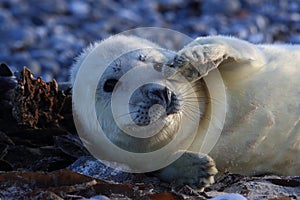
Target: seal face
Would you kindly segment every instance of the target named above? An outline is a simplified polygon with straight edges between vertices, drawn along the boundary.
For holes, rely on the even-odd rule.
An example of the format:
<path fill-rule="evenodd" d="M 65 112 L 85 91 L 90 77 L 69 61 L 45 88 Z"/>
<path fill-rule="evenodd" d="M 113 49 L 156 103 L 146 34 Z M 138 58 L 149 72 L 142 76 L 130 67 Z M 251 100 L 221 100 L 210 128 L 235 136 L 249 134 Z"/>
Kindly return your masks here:
<path fill-rule="evenodd" d="M 179 123 L 182 117 L 188 117 L 193 116 L 200 112 L 198 109 L 193 110 L 184 106 L 190 103 L 191 105 L 196 103 L 204 108 L 206 103 L 205 100 L 194 99 L 197 97 L 190 95 L 194 93 L 185 85 L 176 88 L 171 80 L 166 84 L 160 71 L 162 66 L 165 62 L 173 57 L 174 53 L 167 51 L 163 51 L 153 46 L 152 49 L 145 48 L 130 52 L 119 57 L 108 66 L 99 80 L 96 92 L 96 101 L 95 108 L 97 113 L 97 117 L 100 124 L 109 140 L 124 150 L 139 153 L 144 153 L 158 150 L 166 145 L 174 138 L 180 127 Z M 120 79 L 134 68 L 143 70 L 150 67 L 155 69 L 160 76 L 151 83 L 144 84 L 136 88 L 130 96 L 128 107 L 128 111 L 117 116 L 113 116 L 112 104 L 111 99 L 115 99 L 112 96 L 114 90 L 119 90 L 120 95 L 118 99 L 126 101 L 124 98 L 129 93 L 126 87 L 132 83 Z M 150 124 L 156 129 L 161 129 L 153 134 L 148 133 L 144 138 L 135 138 L 135 127 L 145 127 Z M 144 77 L 134 77 L 143 81 Z M 203 84 L 198 83 L 200 87 L 204 88 Z M 119 124 L 115 124 L 116 118 Z M 131 120 L 128 121 L 128 115 Z M 125 88 L 118 89 L 123 86 Z"/>
<path fill-rule="evenodd" d="M 123 115 L 129 115 L 132 121 L 121 120 L 126 116 L 120 116 L 121 126 L 124 127 L 132 128 L 133 124 L 139 126 L 147 126 L 151 123 L 155 123 L 159 121 L 164 121 L 165 125 L 161 132 L 150 138 L 136 138 L 126 134 L 115 124 L 111 108 L 111 100 L 113 91 L 117 87 L 128 84 L 120 81 L 121 77 L 133 68 L 153 67 L 152 63 L 154 59 L 156 59 L 155 63 L 162 65 L 169 58 L 157 49 L 140 49 L 121 56 L 110 65 L 107 68 L 100 79 L 98 84 L 96 98 L 96 108 L 99 122 L 104 131 L 109 139 L 118 146 L 126 150 L 134 152 L 143 152 L 154 151 L 162 147 L 172 139 L 172 133 L 177 131 L 178 127 L 175 123 L 170 123 L 170 122 L 179 120 L 181 114 L 179 101 L 177 95 L 165 86 L 159 84 L 153 83 L 146 84 L 136 88 L 132 95 L 130 96 L 128 112 Z M 120 92 L 125 96 L 128 93 L 125 89 Z M 142 145 L 132 145 L 137 143 Z"/>

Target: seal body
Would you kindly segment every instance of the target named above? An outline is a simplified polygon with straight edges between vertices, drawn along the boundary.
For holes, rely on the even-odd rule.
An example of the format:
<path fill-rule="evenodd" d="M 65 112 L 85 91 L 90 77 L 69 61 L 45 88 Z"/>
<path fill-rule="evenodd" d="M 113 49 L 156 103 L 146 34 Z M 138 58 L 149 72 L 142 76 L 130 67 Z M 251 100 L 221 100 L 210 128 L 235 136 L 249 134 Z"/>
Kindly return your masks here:
<path fill-rule="evenodd" d="M 109 65 L 99 80 L 98 86 L 94 84 L 92 91 L 97 89 L 96 98 L 96 111 L 100 124 L 110 133 L 107 137 L 114 143 L 127 150 L 138 153 L 143 153 L 147 150 L 156 150 L 163 147 L 173 138 L 172 133 L 177 131 L 179 122 L 184 118 L 182 105 L 188 98 L 178 97 L 168 90 L 154 84 L 149 84 L 134 93 L 129 107 L 136 124 L 143 126 L 149 124 L 147 109 L 157 103 L 168 111 L 165 115 L 160 114 L 159 108 L 151 114 L 159 120 L 163 120 L 168 123 L 157 136 L 147 139 L 137 140 L 133 137 L 122 134 L 122 131 L 113 122 L 112 112 L 109 106 L 112 91 L 119 79 L 134 66 L 140 65 L 159 64 L 155 68 L 168 79 L 179 72 L 191 83 L 198 96 L 196 100 L 193 96 L 193 101 L 199 101 L 198 107 L 200 114 L 198 134 L 202 134 L 202 127 L 215 118 L 218 123 L 222 121 L 222 129 L 220 137 L 216 139 L 215 144 L 208 153 L 210 156 L 203 155 L 198 151 L 191 149 L 174 163 L 163 169 L 158 173 L 164 180 L 171 181 L 178 178 L 180 184 L 187 184 L 201 188 L 214 182 L 212 178 L 217 172 L 214 163 L 209 156 L 213 158 L 219 170 L 249 175 L 272 173 L 280 175 L 300 175 L 300 46 L 294 45 L 255 45 L 239 39 L 224 36 L 202 37 L 196 39 L 178 52 L 165 52 L 157 45 L 139 37 L 119 36 L 100 43 L 106 48 L 96 50 L 103 53 L 103 61 L 97 60 L 97 57 L 89 56 L 99 43 L 91 46 L 79 57 L 77 62 L 71 70 L 71 81 L 74 83 L 78 70 L 87 63 L 91 64 L 98 63 L 95 67 L 105 68 Z M 224 85 L 226 97 L 224 105 L 225 109 L 221 108 L 211 111 L 210 106 L 214 104 L 219 104 L 223 99 L 213 98 L 209 95 L 214 89 L 212 87 L 208 92 L 202 79 L 210 76 L 215 71 L 220 71 L 220 80 Z M 85 108 L 76 107 L 73 109 L 86 130 L 92 132 L 97 129 L 89 120 L 89 111 L 95 109 L 93 104 Z M 86 75 L 85 83 L 79 92 L 88 96 L 85 87 L 89 85 L 89 75 L 97 77 L 93 73 L 94 68 L 90 68 Z M 80 103 L 86 101 L 82 95 L 72 96 Z M 218 119 L 218 112 L 222 112 L 226 110 L 225 120 Z M 119 59 L 112 63 L 105 63 L 105 61 L 115 57 Z M 132 52 L 118 58 L 122 54 L 124 49 Z M 177 95 L 186 90 L 178 89 Z M 188 165 L 194 170 L 186 171 Z M 137 79 L 144 78 L 140 76 L 132 78 Z M 132 51 L 138 47 L 142 50 Z"/>
<path fill-rule="evenodd" d="M 262 45 L 257 47 L 264 59 L 264 64 L 258 67 L 251 66 L 251 63 L 234 63 L 232 67 L 228 64 L 220 65 L 219 69 L 226 87 L 227 103 L 227 113 L 223 130 L 219 141 L 214 148 L 210 155 L 215 159 L 220 169 L 228 169 L 233 172 L 251 174 L 272 173 L 284 175 L 299 175 L 300 171 L 300 67 L 300 46 L 276 45 Z"/>
<path fill-rule="evenodd" d="M 232 172 L 250 175 L 269 173 L 273 173 L 281 175 L 299 175 L 300 171 L 300 61 L 300 46 L 296 45 L 256 45 L 234 38 L 222 36 L 214 36 L 210 37 L 202 37 L 198 38 L 180 51 L 172 63 L 176 69 L 182 72 L 192 81 L 207 75 L 212 70 L 218 69 L 225 85 L 227 108 L 224 126 L 220 137 L 217 143 L 209 154 L 215 159 L 218 168 L 222 171 L 228 170 Z M 217 100 L 211 99 L 212 102 Z M 194 70 L 194 73 L 189 72 Z"/>

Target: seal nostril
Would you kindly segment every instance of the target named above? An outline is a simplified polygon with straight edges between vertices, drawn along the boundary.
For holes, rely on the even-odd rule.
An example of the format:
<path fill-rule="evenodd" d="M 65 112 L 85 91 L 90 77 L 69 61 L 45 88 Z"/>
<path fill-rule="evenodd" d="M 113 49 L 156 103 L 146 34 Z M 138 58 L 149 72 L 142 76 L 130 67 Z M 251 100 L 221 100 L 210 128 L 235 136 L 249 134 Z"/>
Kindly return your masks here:
<path fill-rule="evenodd" d="M 166 87 L 158 87 L 153 89 L 148 92 L 148 97 L 151 101 L 151 104 L 159 104 L 165 107 L 168 106 L 171 101 L 171 91 Z"/>
<path fill-rule="evenodd" d="M 172 103 L 171 99 L 172 100 L 171 96 L 172 98 L 172 94 L 171 90 L 170 90 L 166 87 L 165 86 L 164 93 L 164 97 L 167 107 Z"/>
<path fill-rule="evenodd" d="M 166 109 L 167 113 L 173 113 L 177 112 L 172 108 L 177 107 L 175 106 L 177 99 L 177 98 L 174 92 L 172 92 L 169 88 L 160 86 L 158 87 L 153 88 L 147 92 L 148 96 L 148 97 L 151 101 L 151 105 L 158 104 L 162 106 Z M 148 107 L 145 108 L 148 109 L 152 106 Z"/>

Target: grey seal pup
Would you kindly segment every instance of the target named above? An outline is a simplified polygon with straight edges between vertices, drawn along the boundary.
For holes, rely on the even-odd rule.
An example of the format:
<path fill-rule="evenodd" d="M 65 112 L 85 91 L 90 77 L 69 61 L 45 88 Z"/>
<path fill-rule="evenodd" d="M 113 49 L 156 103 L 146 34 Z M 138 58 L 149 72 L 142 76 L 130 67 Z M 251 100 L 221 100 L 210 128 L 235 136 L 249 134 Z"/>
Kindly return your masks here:
<path fill-rule="evenodd" d="M 167 181 L 173 181 L 181 185 L 187 184 L 201 190 L 206 186 L 214 182 L 213 178 L 217 171 L 215 162 L 219 171 L 228 171 L 249 175 L 272 173 L 282 175 L 299 175 L 300 169 L 300 70 L 298 66 L 300 62 L 300 47 L 295 45 L 255 45 L 239 39 L 223 36 L 201 37 L 196 39 L 178 52 L 168 51 L 149 41 L 138 37 L 132 36 L 117 35 L 92 45 L 83 51 L 71 69 L 71 80 L 74 85 L 77 72 L 87 63 L 99 63 L 98 67 L 106 67 L 97 84 L 92 87 L 97 88 L 95 105 L 98 120 L 104 130 L 110 134 L 106 135 L 112 142 L 129 151 L 140 153 L 161 148 L 173 138 L 173 133 L 177 131 L 179 121 L 187 117 L 193 118 L 193 112 L 189 112 L 185 117 L 184 105 L 197 102 L 197 110 L 193 111 L 195 115 L 200 113 L 198 133 L 216 116 L 216 121 L 222 121 L 222 128 L 220 136 L 213 147 L 203 154 L 193 150 L 193 146 L 173 163 L 157 172 L 158 176 Z M 117 86 L 120 78 L 135 66 L 148 66 L 151 65 L 167 79 L 172 80 L 178 73 L 184 76 L 196 91 L 196 97 L 190 97 L 185 86 L 186 82 L 175 81 L 178 88 L 178 83 L 182 85 L 176 92 L 160 85 L 151 83 L 137 89 L 133 94 L 129 104 L 129 115 L 137 126 L 148 126 L 151 117 L 167 123 L 158 134 L 148 139 L 136 139 L 125 134 L 113 122 L 114 120 L 110 105 L 112 92 Z M 204 79 L 217 70 L 221 73 L 220 79 L 225 85 L 224 89 L 226 100 L 211 98 Z M 87 130 L 93 131 L 95 125 L 89 122 L 89 109 L 83 109 L 77 106 L 73 108 L 76 115 Z M 98 60 L 94 57 L 89 56 L 101 43 L 104 60 Z M 160 105 L 166 110 L 166 114 L 161 114 L 160 109 L 149 110 L 154 105 Z M 224 105 L 212 112 L 209 107 L 215 103 Z M 100 63 L 115 57 L 108 67 Z M 74 95 L 78 103 L 86 101 L 79 95 Z M 88 88 L 82 87 L 77 90 L 85 93 Z M 118 56 L 124 49 L 130 53 Z M 86 74 L 92 76 L 93 72 L 92 68 Z M 85 86 L 95 83 L 87 81 Z M 218 116 L 219 111 L 223 113 L 225 109 L 226 113 Z M 132 77 L 137 80 L 144 77 Z"/>

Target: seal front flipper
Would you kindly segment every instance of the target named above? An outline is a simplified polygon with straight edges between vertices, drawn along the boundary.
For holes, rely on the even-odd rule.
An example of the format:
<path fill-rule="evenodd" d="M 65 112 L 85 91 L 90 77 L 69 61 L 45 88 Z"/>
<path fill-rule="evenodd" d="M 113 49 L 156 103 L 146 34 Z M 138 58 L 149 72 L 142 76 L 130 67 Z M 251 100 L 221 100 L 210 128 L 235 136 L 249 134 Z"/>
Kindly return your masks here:
<path fill-rule="evenodd" d="M 178 159 L 172 163 L 168 166 L 161 169 L 153 173 L 164 181 L 173 183 L 177 186 L 181 187 L 187 185 L 202 192 L 204 188 L 214 183 L 214 177 L 218 172 L 215 166 L 215 163 L 212 158 L 205 154 L 200 154 L 188 151 L 187 151 Z"/>
<path fill-rule="evenodd" d="M 193 82 L 205 76 L 212 70 L 224 64 L 234 67 L 247 64 L 254 68 L 258 68 L 263 66 L 265 62 L 263 53 L 259 49 L 258 47 L 252 44 L 245 41 L 230 37 L 222 36 L 213 36 L 209 37 L 200 37 L 196 39 L 190 43 L 177 53 L 175 57 L 163 66 L 163 72 L 165 77 L 170 78 L 175 74 L 179 72 L 189 81 Z"/>

